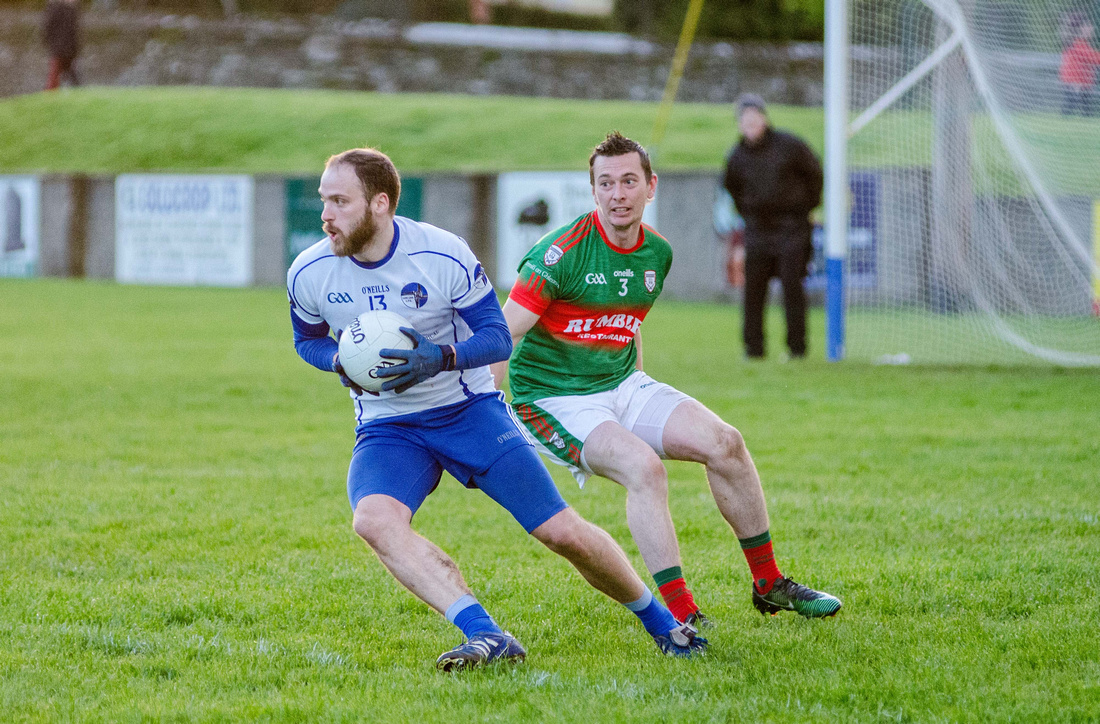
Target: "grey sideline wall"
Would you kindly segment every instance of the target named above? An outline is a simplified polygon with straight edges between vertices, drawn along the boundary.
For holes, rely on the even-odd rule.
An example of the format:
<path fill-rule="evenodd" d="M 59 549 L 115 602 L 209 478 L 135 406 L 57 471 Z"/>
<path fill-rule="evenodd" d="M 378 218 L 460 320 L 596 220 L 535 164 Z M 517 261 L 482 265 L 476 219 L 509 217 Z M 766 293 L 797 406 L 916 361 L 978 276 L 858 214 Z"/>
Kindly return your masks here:
<path fill-rule="evenodd" d="M 115 273 L 115 180 L 110 177 L 42 176 L 39 271 L 44 276 L 114 279 Z M 724 282 L 726 251 L 712 228 L 717 174 L 663 172 L 656 201 L 658 230 L 673 244 L 674 264 L 665 285 L 666 296 L 686 300 L 731 300 L 731 291 Z M 877 233 L 875 260 L 878 280 L 873 287 L 849 289 L 850 302 L 875 304 L 881 297 L 927 306 L 938 280 L 925 268 L 934 251 L 918 204 L 898 202 L 928 193 L 912 170 L 886 170 L 879 172 L 881 186 L 875 206 Z M 466 238 L 492 278 L 496 278 L 496 177 L 492 175 L 438 175 L 422 175 L 421 219 Z M 276 176 L 261 176 L 254 179 L 253 240 L 254 284 L 281 287 L 286 281 L 286 179 Z M 1087 294 L 1079 295 L 1077 286 L 1028 289 L 1020 305 L 1057 314 L 1079 307 L 1087 315 L 1091 302 Z M 1067 219 L 1088 238 L 1094 199 L 1069 197 L 1058 199 L 1067 211 Z M 1022 225 L 1011 230 L 1014 246 L 1043 254 L 1029 238 L 1040 231 Z M 1023 201 L 1009 198 L 982 199 L 1004 211 Z"/>
<path fill-rule="evenodd" d="M 115 182 L 113 177 L 47 176 L 42 179 L 42 209 L 51 209 L 42 215 L 39 269 L 43 276 L 113 279 L 115 274 Z M 658 225 L 674 247 L 675 263 L 664 288 L 669 296 L 684 299 L 714 299 L 722 296 L 725 249 L 716 241 L 711 222 L 716 174 L 670 172 L 662 175 L 657 201 Z M 496 272 L 496 177 L 492 175 L 427 175 L 423 177 L 422 220 L 465 237 L 492 279 Z M 282 286 L 285 282 L 286 193 L 282 176 L 260 176 L 254 178 L 253 241 L 254 284 L 264 286 Z"/>
<path fill-rule="evenodd" d="M 391 92 L 447 92 L 568 98 L 660 100 L 675 47 L 621 34 L 438 23 L 407 24 L 379 19 L 344 22 L 321 16 L 261 18 L 242 14 L 232 19 L 85 10 L 82 23 L 83 47 L 76 66 L 85 84 L 110 86 L 185 85 L 278 88 L 313 88 Z M 700 41 L 694 45 L 679 94 L 680 101 L 729 103 L 744 89 L 762 93 L 770 102 L 819 106 L 823 97 L 823 52 L 821 43 L 733 43 Z M 0 97 L 42 90 L 45 84 L 49 59 L 40 39 L 41 11 L 0 8 Z"/>
<path fill-rule="evenodd" d="M 344 22 L 322 16 L 214 19 L 152 13 L 109 12 L 86 9 L 83 18 L 83 50 L 76 64 L 84 83 L 109 86 L 190 85 L 278 88 L 314 88 L 392 92 L 435 92 L 648 101 L 660 100 L 675 48 L 624 34 L 436 23 L 408 24 L 378 19 Z M 686 102 L 730 103 L 743 91 L 758 92 L 772 103 L 817 106 L 823 103 L 823 47 L 821 43 L 701 42 L 694 43 L 677 98 Z M 45 84 L 49 59 L 40 39 L 41 11 L 0 7 L 0 97 L 42 90 Z M 1023 87 L 1005 101 L 1009 110 L 1058 110 L 1061 99 L 1058 89 L 1059 53 L 1013 50 L 990 54 L 991 62 Z M 892 85 L 894 80 L 874 69 L 898 62 L 897 49 L 856 46 L 851 49 L 854 76 L 862 80 L 851 88 L 853 108 L 867 107 Z"/>

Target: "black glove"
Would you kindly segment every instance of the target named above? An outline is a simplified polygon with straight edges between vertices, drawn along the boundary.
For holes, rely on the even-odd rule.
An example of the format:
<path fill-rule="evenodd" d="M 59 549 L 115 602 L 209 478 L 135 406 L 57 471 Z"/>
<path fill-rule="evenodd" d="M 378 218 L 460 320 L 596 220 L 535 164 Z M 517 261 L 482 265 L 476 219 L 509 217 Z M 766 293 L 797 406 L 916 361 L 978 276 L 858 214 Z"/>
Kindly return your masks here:
<path fill-rule="evenodd" d="M 364 389 L 347 376 L 339 360 L 339 352 L 333 356 L 332 367 L 332 371 L 338 374 L 344 387 L 349 388 L 358 395 L 364 395 Z"/>
<path fill-rule="evenodd" d="M 415 346 L 413 350 L 383 349 L 378 353 L 385 357 L 401 359 L 406 362 L 379 371 L 378 376 L 392 378 L 384 382 L 381 389 L 385 391 L 392 390 L 400 394 L 413 386 L 430 378 L 442 371 L 454 369 L 454 350 L 450 346 L 442 347 L 432 342 L 412 328 L 402 327 L 401 331 L 413 341 Z"/>

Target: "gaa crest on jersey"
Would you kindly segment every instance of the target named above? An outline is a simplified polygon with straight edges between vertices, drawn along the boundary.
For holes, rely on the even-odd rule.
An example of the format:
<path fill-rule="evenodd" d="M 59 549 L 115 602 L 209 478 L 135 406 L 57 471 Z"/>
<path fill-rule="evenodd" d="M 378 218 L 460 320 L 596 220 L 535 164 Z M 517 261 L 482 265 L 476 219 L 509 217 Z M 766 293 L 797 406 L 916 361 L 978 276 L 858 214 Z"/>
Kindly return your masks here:
<path fill-rule="evenodd" d="M 402 288 L 401 295 L 401 299 L 404 305 L 410 308 L 420 308 L 427 302 L 427 290 L 419 283 L 413 282 L 407 284 Z"/>
<path fill-rule="evenodd" d="M 647 291 L 651 293 L 655 290 L 656 284 L 656 274 L 655 270 L 646 270 L 644 273 L 644 284 Z"/>
<path fill-rule="evenodd" d="M 543 261 L 546 266 L 552 266 L 559 262 L 565 253 L 564 250 L 555 244 L 552 244 L 544 254 Z"/>

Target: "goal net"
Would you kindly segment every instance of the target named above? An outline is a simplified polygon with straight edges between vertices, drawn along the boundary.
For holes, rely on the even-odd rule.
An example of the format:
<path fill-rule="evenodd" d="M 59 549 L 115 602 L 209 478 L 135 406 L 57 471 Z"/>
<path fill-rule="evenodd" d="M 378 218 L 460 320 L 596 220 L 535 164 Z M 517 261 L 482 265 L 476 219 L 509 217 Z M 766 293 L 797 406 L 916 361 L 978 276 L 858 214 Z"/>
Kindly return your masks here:
<path fill-rule="evenodd" d="M 1100 75 L 1091 58 L 1100 37 L 1100 2 L 1073 0 L 848 0 L 848 52 L 850 220 L 845 268 L 846 329 L 845 354 L 848 358 L 883 362 L 1016 364 L 1029 361 L 1069 366 L 1100 366 L 1100 89 L 1066 81 Z"/>

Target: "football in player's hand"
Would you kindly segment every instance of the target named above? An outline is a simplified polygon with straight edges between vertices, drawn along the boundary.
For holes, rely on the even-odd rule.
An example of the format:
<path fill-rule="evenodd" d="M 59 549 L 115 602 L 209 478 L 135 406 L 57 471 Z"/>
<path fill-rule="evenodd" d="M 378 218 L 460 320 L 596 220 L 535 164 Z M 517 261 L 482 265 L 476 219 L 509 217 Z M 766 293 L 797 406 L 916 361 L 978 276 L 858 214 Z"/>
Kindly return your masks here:
<path fill-rule="evenodd" d="M 413 341 L 400 331 L 400 327 L 412 327 L 408 320 L 398 314 L 388 311 L 368 311 L 360 315 L 342 331 L 339 341 L 339 361 L 346 375 L 365 390 L 378 392 L 386 378 L 377 376 L 382 369 L 402 363 L 404 360 L 381 357 L 378 352 L 383 349 L 413 349 Z"/>

